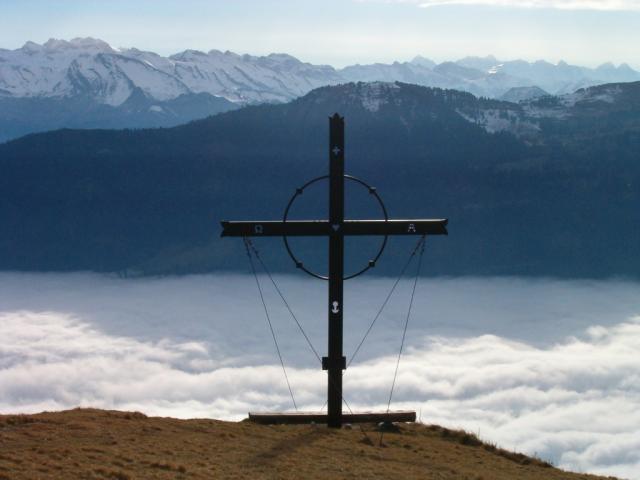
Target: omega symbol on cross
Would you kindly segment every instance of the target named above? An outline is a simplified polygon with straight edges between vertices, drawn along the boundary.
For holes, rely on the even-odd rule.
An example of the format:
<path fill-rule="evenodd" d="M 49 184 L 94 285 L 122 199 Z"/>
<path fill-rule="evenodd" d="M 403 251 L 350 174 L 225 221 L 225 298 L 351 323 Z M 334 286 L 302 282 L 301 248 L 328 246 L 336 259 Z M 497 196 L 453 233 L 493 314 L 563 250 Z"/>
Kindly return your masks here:
<path fill-rule="evenodd" d="M 339 306 L 339 302 L 337 301 L 333 301 L 332 303 L 332 307 L 331 312 L 335 314 L 339 313 L 340 311 Z"/>
<path fill-rule="evenodd" d="M 257 234 L 263 234 L 263 225 L 259 224 L 256 224 L 254 228 L 254 233 Z"/>

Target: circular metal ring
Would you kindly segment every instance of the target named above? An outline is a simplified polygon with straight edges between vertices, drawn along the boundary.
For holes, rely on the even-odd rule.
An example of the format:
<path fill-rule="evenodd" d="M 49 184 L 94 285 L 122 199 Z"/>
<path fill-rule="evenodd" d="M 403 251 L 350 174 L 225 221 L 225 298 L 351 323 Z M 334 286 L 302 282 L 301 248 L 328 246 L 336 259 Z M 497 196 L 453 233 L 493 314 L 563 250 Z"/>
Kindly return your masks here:
<path fill-rule="evenodd" d="M 329 178 L 329 174 L 311 179 L 301 187 L 297 188 L 296 191 L 289 201 L 285 209 L 283 217 L 283 222 L 287 221 L 290 210 L 296 198 L 303 193 L 306 188 L 319 181 Z M 328 276 L 318 274 L 306 268 L 303 263 L 299 261 L 293 252 L 290 246 L 286 234 L 283 239 L 287 252 L 297 267 L 313 277 L 324 280 L 328 280 Z M 350 175 L 344 175 L 345 179 L 353 181 L 362 185 L 375 197 L 381 208 L 385 221 L 389 220 L 386 208 L 375 188 L 369 185 L 365 182 L 357 178 Z M 343 280 L 349 280 L 362 274 L 374 266 L 382 254 L 387 244 L 388 237 L 386 234 L 377 253 L 373 259 L 369 261 L 367 266 L 353 274 L 343 277 Z"/>

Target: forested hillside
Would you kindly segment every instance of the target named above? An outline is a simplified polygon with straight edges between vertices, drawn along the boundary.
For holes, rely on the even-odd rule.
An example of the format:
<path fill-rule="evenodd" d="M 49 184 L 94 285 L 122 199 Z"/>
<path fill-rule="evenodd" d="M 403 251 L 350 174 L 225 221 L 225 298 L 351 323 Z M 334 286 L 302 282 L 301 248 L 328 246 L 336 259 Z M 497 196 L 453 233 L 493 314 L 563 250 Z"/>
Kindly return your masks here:
<path fill-rule="evenodd" d="M 346 170 L 376 186 L 393 217 L 449 217 L 449 237 L 429 240 L 428 275 L 552 275 L 578 277 L 637 276 L 640 269 L 637 247 L 640 243 L 640 82 L 596 87 L 561 97 L 544 97 L 517 104 L 477 98 L 467 93 L 401 84 L 352 84 L 320 88 L 288 104 L 251 106 L 171 129 L 61 131 L 32 135 L 1 145 L 0 268 L 22 270 L 98 270 L 148 274 L 197 272 L 247 268 L 241 242 L 218 238 L 221 219 L 279 219 L 291 193 L 308 179 L 327 173 L 328 116 L 337 111 L 346 117 Z M 260 245 L 273 269 L 292 269 L 290 261 L 285 263 L 280 241 L 270 240 Z M 378 272 L 394 273 L 410 245 L 394 241 Z M 296 214 L 304 216 L 325 214 L 326 193 L 319 187 Z M 325 252 L 323 243 L 303 242 L 297 245 L 307 257 Z M 375 209 L 361 209 L 356 190 L 348 215 L 379 215 Z"/>

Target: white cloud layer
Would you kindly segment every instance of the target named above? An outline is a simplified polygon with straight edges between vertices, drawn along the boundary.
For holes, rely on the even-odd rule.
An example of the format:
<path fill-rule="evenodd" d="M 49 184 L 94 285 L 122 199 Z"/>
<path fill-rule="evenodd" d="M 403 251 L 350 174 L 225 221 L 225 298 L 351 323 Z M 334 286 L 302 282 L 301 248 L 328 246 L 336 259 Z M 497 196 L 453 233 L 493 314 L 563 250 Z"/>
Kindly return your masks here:
<path fill-rule="evenodd" d="M 409 334 L 409 344 L 401 364 L 393 408 L 416 408 L 424 422 L 469 430 L 504 447 L 537 455 L 567 469 L 640 479 L 640 304 L 640 285 L 627 282 L 575 282 L 510 279 L 435 279 L 422 281 Z M 244 418 L 248 410 L 291 409 L 291 403 L 251 279 L 240 275 L 133 280 L 122 280 L 95 275 L 36 275 L 0 274 L 0 412 L 31 412 L 69 408 L 80 405 L 143 411 L 149 414 L 185 417 Z M 353 409 L 385 409 L 409 286 L 402 284 L 359 361 L 345 373 L 345 396 Z M 298 404 L 305 409 L 318 409 L 323 403 L 326 380 L 283 309 L 274 308 L 274 319 Z M 325 284 L 292 277 L 278 278 L 321 354 L 325 344 Z M 349 284 L 347 293 L 346 350 L 350 354 L 390 285 L 390 280 L 376 279 Z M 278 300 L 267 286 L 267 300 L 275 308 Z"/>
<path fill-rule="evenodd" d="M 394 3 L 413 3 L 425 8 L 427 7 L 453 5 L 473 5 L 524 8 L 545 8 L 567 10 L 591 10 L 614 11 L 636 11 L 640 10 L 640 0 L 389 0 Z M 358 0 L 363 2 L 372 1 L 381 1 L 379 0 Z"/>

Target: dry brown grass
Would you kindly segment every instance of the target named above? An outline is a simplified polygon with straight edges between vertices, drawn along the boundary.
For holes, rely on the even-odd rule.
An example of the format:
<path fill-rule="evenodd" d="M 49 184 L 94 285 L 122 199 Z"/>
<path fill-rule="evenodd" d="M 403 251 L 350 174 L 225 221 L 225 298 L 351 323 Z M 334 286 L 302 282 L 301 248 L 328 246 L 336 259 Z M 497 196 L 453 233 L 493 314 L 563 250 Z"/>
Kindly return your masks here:
<path fill-rule="evenodd" d="M 383 449 L 377 445 L 378 434 L 373 425 L 363 427 L 375 445 L 368 443 L 359 428 L 331 430 L 323 426 L 262 426 L 244 422 L 237 423 L 212 420 L 183 420 L 147 417 L 143 414 L 89 409 L 77 409 L 69 411 L 32 415 L 0 416 L 0 479 L 104 479 L 123 480 L 146 479 L 371 479 L 560 480 L 596 479 L 601 477 L 563 472 L 540 460 L 504 450 L 482 442 L 472 434 L 424 425 L 402 425 L 398 433 L 385 432 Z"/>

